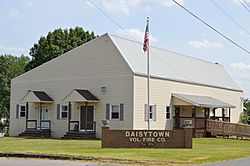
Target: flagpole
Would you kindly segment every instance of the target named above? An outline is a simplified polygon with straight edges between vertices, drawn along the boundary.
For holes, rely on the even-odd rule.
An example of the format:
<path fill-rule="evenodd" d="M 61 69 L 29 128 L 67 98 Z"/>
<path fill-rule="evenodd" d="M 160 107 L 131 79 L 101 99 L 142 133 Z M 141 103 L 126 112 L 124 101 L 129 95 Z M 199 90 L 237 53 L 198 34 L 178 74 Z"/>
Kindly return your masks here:
<path fill-rule="evenodd" d="M 147 110 L 148 114 L 148 130 L 150 130 L 150 87 L 149 89 L 150 85 L 150 65 L 149 50 L 149 41 L 148 43 L 147 58 L 147 98 L 148 112 Z M 149 18 L 149 17 L 147 17 L 147 25 L 149 29 Z M 149 36 L 149 30 L 148 31 L 148 38 Z"/>

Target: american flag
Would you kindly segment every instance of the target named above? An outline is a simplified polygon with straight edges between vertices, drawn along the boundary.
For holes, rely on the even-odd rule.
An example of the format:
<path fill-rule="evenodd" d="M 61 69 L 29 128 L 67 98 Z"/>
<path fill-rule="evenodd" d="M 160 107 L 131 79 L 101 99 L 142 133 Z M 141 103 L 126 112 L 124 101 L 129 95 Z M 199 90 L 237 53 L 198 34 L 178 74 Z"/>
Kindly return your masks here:
<path fill-rule="evenodd" d="M 147 23 L 145 32 L 144 41 L 143 48 L 144 52 L 148 51 L 149 47 L 149 22 L 148 24 L 149 20 L 147 18 Z"/>

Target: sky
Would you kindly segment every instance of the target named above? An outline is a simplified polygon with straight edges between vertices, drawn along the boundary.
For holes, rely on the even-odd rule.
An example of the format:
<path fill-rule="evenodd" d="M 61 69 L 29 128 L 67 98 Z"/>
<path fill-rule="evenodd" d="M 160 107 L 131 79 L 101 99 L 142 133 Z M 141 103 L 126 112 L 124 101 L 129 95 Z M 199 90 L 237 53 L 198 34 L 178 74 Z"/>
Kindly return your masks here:
<path fill-rule="evenodd" d="M 244 91 L 246 98 L 250 98 L 250 54 L 240 49 L 220 36 L 179 7 L 170 0 L 90 0 L 120 25 L 123 29 L 116 25 L 87 0 L 1 0 L 0 5 L 0 54 L 10 54 L 18 56 L 23 55 L 29 55 L 29 49 L 38 41 L 41 36 L 45 36 L 48 32 L 58 28 L 69 28 L 78 26 L 82 27 L 86 30 L 93 31 L 96 35 L 101 35 L 107 32 L 128 38 L 132 38 L 123 30 L 125 30 L 138 41 L 143 41 L 144 32 L 146 24 L 146 18 L 150 17 L 150 44 L 159 47 L 183 54 L 212 62 L 216 62 L 222 64 Z M 209 24 L 241 46 L 250 51 L 250 0 L 175 0 L 204 20 Z M 233 21 L 224 13 L 220 9 L 227 13 L 235 21 Z M 217 6 L 212 2 L 216 2 Z"/>

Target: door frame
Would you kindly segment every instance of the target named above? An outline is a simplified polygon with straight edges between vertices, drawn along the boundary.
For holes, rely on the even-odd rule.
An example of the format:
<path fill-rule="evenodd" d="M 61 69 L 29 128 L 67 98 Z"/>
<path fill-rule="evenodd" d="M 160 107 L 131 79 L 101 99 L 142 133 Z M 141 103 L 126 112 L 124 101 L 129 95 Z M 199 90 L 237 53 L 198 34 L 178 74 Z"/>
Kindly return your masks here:
<path fill-rule="evenodd" d="M 45 119 L 42 119 L 43 115 L 42 116 L 44 109 L 44 108 L 48 108 L 48 112 L 49 118 L 47 119 L 46 120 L 49 120 L 50 122 L 51 118 L 51 110 L 52 112 L 51 106 L 47 105 L 42 105 L 42 112 L 39 111 L 41 111 L 40 106 L 41 108 L 40 104 L 38 107 L 37 105 L 38 113 L 38 117 L 37 124 L 39 124 L 39 126 L 37 126 L 37 129 L 45 129 L 41 127 L 43 126 L 40 126 L 41 122 L 40 124 L 40 120 L 45 120 Z"/>
<path fill-rule="evenodd" d="M 81 104 L 80 106 L 79 104 L 79 131 L 85 132 L 86 130 L 87 129 L 81 129 L 81 107 L 82 107 L 86 106 L 85 104 Z M 95 106 L 93 105 L 87 105 L 88 108 L 89 107 L 93 107 L 93 122 L 95 122 Z M 95 130 L 93 125 L 93 130 L 87 130 L 88 131 L 94 131 Z M 87 121 L 87 116 L 86 119 Z"/>

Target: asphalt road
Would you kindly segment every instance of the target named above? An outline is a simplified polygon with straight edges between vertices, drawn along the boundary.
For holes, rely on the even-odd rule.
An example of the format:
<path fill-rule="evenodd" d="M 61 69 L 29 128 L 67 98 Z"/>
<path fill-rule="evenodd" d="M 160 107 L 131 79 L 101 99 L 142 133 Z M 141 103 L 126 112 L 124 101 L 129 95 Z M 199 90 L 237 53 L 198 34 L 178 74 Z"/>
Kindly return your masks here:
<path fill-rule="evenodd" d="M 206 166 L 250 166 L 250 158 L 247 158 L 243 159 L 233 160 L 222 162 L 216 163 L 203 165 Z"/>
<path fill-rule="evenodd" d="M 118 166 L 118 164 L 102 163 L 96 163 L 81 161 L 77 161 L 59 160 L 39 159 L 35 159 L 17 158 L 0 158 L 0 166 Z M 250 158 L 246 158 L 244 159 L 234 160 L 222 162 L 214 163 L 210 164 L 206 164 L 203 166 L 250 166 Z"/>
<path fill-rule="evenodd" d="M 112 164 L 104 163 L 106 164 L 100 163 L 95 163 L 80 161 L 74 161 L 56 160 L 40 159 L 36 159 L 18 158 L 0 158 L 0 166 L 119 166 L 117 165 Z"/>

